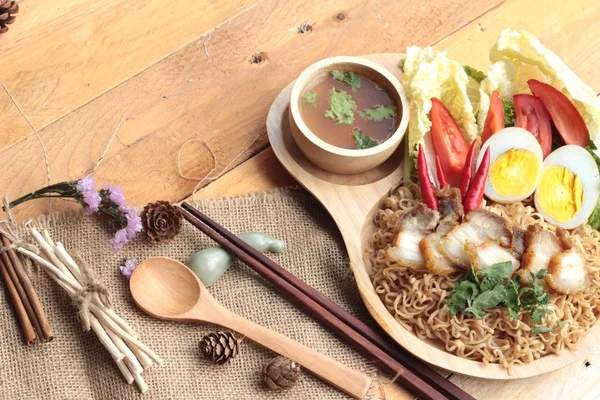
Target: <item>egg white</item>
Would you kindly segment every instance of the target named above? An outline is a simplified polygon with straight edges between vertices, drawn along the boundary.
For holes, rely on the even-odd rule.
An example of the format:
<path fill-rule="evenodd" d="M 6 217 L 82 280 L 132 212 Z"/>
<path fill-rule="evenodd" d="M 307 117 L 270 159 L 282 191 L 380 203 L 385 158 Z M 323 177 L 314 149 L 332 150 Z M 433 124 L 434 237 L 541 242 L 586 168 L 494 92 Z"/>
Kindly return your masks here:
<path fill-rule="evenodd" d="M 538 192 L 536 192 L 534 200 L 536 209 L 544 216 L 545 220 L 564 229 L 572 229 L 586 223 L 589 217 L 594 210 L 600 196 L 600 176 L 598 172 L 598 168 L 594 159 L 585 148 L 575 145 L 565 145 L 552 152 L 545 160 L 542 167 L 542 174 L 545 169 L 555 165 L 564 167 L 579 176 L 583 191 L 583 202 L 578 212 L 574 215 L 572 219 L 566 222 L 559 222 L 541 210 L 538 201 Z"/>
<path fill-rule="evenodd" d="M 509 127 L 501 130 L 492 135 L 484 144 L 481 149 L 477 162 L 477 169 L 482 162 L 486 149 L 490 147 L 490 169 L 496 159 L 506 152 L 512 149 L 520 149 L 532 152 L 539 161 L 540 168 L 537 172 L 536 180 L 529 192 L 513 196 L 504 196 L 498 193 L 494 190 L 489 174 L 486 181 L 485 195 L 490 199 L 498 203 L 506 204 L 520 201 L 528 197 L 535 191 L 541 175 L 543 155 L 542 149 L 536 138 L 528 131 L 522 128 L 516 127 Z"/>

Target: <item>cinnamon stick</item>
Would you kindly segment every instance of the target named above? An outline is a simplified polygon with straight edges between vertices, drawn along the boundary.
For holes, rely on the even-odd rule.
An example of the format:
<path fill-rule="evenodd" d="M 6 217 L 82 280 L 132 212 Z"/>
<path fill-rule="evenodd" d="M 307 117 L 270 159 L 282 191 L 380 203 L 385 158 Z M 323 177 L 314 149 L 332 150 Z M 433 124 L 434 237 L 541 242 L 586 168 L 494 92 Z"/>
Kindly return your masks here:
<path fill-rule="evenodd" d="M 23 305 L 27 315 L 29 319 L 35 330 L 38 341 L 41 342 L 42 340 L 42 331 L 39 322 L 28 297 L 22 284 L 18 278 L 15 268 L 10 259 L 7 252 L 1 252 L 0 256 L 16 289 L 18 295 Z"/>
<path fill-rule="evenodd" d="M 20 255 L 17 255 L 13 249 L 9 249 L 7 253 L 16 273 L 17 277 L 20 282 L 31 305 L 36 318 L 39 324 L 40 329 L 39 334 L 41 342 L 50 342 L 53 338 L 53 332 L 46 315 L 29 276 L 26 271 Z M 3 246 L 10 246 L 10 241 L 5 236 L 0 235 Z"/>
<path fill-rule="evenodd" d="M 0 271 L 13 303 L 25 340 L 28 345 L 34 344 L 38 342 L 38 337 L 28 316 L 25 310 L 23 303 L 9 274 L 6 265 L 5 265 L 2 257 L 0 257 Z"/>

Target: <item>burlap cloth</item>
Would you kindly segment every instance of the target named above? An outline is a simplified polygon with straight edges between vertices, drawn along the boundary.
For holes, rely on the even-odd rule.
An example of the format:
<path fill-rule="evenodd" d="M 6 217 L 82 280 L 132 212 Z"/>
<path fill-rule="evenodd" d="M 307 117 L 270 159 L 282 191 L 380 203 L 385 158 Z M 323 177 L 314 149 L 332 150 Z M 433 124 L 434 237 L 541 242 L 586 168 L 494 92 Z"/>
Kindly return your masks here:
<path fill-rule="evenodd" d="M 140 339 L 166 360 L 163 367 L 154 366 L 143 374 L 151 390 L 142 396 L 135 385 L 127 385 L 107 351 L 100 343 L 93 332 L 83 332 L 69 296 L 42 272 L 33 273 L 34 284 L 55 332 L 55 341 L 43 345 L 25 346 L 5 289 L 0 296 L 0 399 L 193 399 L 342 399 L 348 397 L 337 390 L 306 373 L 299 384 L 291 390 L 279 393 L 270 392 L 263 387 L 256 374 L 266 360 L 275 355 L 250 341 L 244 342 L 237 358 L 223 366 L 211 366 L 200 357 L 199 342 L 203 335 L 218 328 L 212 326 L 162 322 L 143 314 L 134 304 L 129 293 L 127 279 L 121 275 L 118 267 L 124 259 L 134 257 L 141 261 L 148 257 L 161 255 L 184 261 L 198 249 L 215 246 L 213 242 L 187 223 L 176 240 L 168 244 L 150 245 L 140 240 L 129 243 L 121 253 L 112 252 L 109 245 L 110 231 L 105 224 L 92 217 L 57 215 L 43 221 L 54 239 L 63 242 L 68 249 L 77 249 L 110 290 L 116 311 L 138 331 Z M 270 255 L 280 264 L 345 308 L 369 323 L 371 319 L 361 301 L 349 269 L 347 254 L 338 231 L 329 215 L 312 197 L 300 190 L 278 190 L 270 192 L 229 199 L 197 202 L 200 209 L 233 232 L 262 231 L 285 241 L 288 246 L 285 253 Z M 366 372 L 373 369 L 370 363 L 332 333 L 305 315 L 251 270 L 238 262 L 209 290 L 218 301 L 238 314 L 290 337 L 351 367 Z"/>

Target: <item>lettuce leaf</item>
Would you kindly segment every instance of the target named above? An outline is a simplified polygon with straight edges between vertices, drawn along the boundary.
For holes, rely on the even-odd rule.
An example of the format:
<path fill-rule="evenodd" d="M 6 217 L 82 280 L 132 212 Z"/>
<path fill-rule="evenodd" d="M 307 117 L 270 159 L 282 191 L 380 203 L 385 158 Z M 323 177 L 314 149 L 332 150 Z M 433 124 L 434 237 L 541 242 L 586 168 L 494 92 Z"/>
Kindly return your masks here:
<path fill-rule="evenodd" d="M 486 78 L 481 82 L 482 94 L 488 100 L 482 98 L 478 122 L 485 121 L 485 117 L 489 108 L 489 97 L 493 90 L 498 90 L 503 100 L 511 100 L 513 95 L 517 93 L 530 93 L 527 83 L 528 79 L 536 79 L 550 84 L 562 92 L 570 99 L 581 114 L 588 128 L 592 140 L 600 140 L 600 98 L 596 98 L 596 93 L 579 78 L 561 59 L 542 44 L 536 37 L 524 30 L 518 31 L 507 29 L 502 32 L 498 41 L 490 50 L 490 59 L 493 63 L 490 67 Z"/>
<path fill-rule="evenodd" d="M 430 131 L 431 125 L 429 114 L 432 105 L 431 98 L 438 98 L 442 101 L 456 121 L 468 144 L 478 137 L 478 130 L 473 106 L 467 92 L 469 78 L 462 65 L 448 58 L 445 52 L 436 52 L 431 47 L 421 48 L 413 46 L 407 48 L 403 66 L 402 83 L 410 102 L 410 119 L 408 137 L 410 154 L 416 158 L 418 145 L 425 143 L 425 135 Z"/>

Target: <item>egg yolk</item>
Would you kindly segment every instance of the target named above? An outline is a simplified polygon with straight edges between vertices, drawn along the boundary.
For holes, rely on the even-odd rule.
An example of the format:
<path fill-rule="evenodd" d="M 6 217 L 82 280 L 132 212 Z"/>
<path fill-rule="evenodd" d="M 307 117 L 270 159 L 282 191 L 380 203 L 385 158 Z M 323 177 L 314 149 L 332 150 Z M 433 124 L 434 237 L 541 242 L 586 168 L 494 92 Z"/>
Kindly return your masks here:
<path fill-rule="evenodd" d="M 583 202 L 584 195 L 582 186 L 579 177 L 570 170 L 562 166 L 554 165 L 544 170 L 537 191 L 537 200 L 541 210 L 559 222 L 566 222 L 572 219 L 578 212 Z"/>
<path fill-rule="evenodd" d="M 537 183 L 540 166 L 540 160 L 534 153 L 528 150 L 514 148 L 507 151 L 496 158 L 492 164 L 490 171 L 490 180 L 493 188 L 496 193 L 502 196 L 514 196 L 528 194 L 532 192 Z"/>

